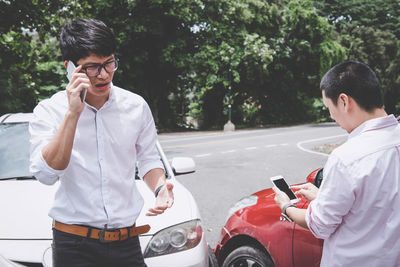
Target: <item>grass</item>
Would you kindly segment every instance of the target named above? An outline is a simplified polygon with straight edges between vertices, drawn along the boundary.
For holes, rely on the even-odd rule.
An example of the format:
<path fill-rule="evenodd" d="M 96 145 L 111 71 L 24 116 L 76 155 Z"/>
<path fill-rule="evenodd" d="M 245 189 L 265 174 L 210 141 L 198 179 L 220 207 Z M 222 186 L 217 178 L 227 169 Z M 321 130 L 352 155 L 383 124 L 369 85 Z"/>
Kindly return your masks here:
<path fill-rule="evenodd" d="M 312 150 L 322 153 L 329 154 L 336 148 L 342 144 L 344 143 L 342 142 L 343 143 L 331 144 L 324 144 L 320 146 L 313 147 Z"/>

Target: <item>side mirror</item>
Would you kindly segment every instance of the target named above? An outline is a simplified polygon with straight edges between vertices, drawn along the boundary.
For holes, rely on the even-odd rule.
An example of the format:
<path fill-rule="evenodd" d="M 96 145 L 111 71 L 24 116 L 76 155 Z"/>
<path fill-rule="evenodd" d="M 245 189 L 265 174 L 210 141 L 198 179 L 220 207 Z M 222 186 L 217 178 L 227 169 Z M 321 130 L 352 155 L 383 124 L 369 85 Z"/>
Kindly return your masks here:
<path fill-rule="evenodd" d="M 175 157 L 172 159 L 171 166 L 175 175 L 179 175 L 191 173 L 195 172 L 195 163 L 193 159 L 189 157 Z"/>
<path fill-rule="evenodd" d="M 311 183 L 318 187 L 319 188 L 322 182 L 323 178 L 323 168 L 319 168 L 310 173 L 307 178 L 307 182 Z"/>

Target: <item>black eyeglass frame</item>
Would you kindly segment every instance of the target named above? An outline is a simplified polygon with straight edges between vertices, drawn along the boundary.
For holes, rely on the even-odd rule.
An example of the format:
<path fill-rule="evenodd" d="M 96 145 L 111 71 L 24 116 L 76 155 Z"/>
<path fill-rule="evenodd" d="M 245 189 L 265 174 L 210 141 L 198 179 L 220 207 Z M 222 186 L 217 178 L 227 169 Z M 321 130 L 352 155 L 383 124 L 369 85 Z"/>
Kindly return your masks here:
<path fill-rule="evenodd" d="M 86 74 L 89 77 L 94 77 L 98 76 L 103 68 L 108 73 L 115 72 L 118 68 L 119 63 L 119 58 L 118 58 L 114 56 L 114 60 L 106 62 L 107 63 L 96 65 L 84 67 L 82 67 L 82 69 Z M 91 68 L 93 67 L 97 67 L 97 73 L 94 75 L 89 75 L 87 72 L 87 68 Z M 113 62 L 115 63 L 115 67 L 112 71 L 108 71 L 106 68 L 106 65 L 111 63 Z"/>

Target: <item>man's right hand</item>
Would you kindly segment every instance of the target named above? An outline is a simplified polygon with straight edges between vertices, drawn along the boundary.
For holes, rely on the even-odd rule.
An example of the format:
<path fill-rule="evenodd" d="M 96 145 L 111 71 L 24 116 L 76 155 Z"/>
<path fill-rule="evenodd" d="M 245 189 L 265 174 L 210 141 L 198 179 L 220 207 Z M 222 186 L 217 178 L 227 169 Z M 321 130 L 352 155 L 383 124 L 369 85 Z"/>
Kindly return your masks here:
<path fill-rule="evenodd" d="M 86 74 L 79 72 L 82 70 L 82 66 L 78 66 L 71 75 L 71 79 L 66 88 L 67 95 L 69 106 L 64 119 L 51 141 L 42 149 L 42 155 L 47 164 L 52 168 L 56 170 L 63 170 L 68 166 L 70 159 L 77 125 L 80 115 L 84 108 L 84 104 L 81 100 L 80 95 L 81 91 L 85 88 L 87 89 L 91 87 L 90 81 Z"/>
<path fill-rule="evenodd" d="M 300 189 L 294 193 L 299 196 L 309 202 L 313 200 L 317 197 L 318 191 L 319 189 L 314 185 L 310 183 L 308 183 L 304 184 L 295 186 L 291 186 L 291 188 L 296 189 Z"/>
<path fill-rule="evenodd" d="M 82 91 L 86 88 L 86 91 L 89 87 L 90 89 L 91 84 L 89 79 L 85 73 L 79 72 L 82 70 L 82 66 L 80 64 L 74 71 L 72 74 L 71 80 L 70 81 L 66 88 L 69 106 L 69 112 L 80 115 L 84 107 L 84 103 L 81 100 L 80 95 Z"/>

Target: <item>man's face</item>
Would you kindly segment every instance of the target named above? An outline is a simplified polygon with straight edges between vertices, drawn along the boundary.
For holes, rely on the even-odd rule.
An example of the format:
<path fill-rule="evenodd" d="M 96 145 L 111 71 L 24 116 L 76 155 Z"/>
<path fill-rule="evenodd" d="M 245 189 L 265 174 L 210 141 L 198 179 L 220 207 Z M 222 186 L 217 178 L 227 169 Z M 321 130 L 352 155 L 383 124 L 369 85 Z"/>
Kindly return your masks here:
<path fill-rule="evenodd" d="M 99 96 L 101 97 L 108 96 L 110 92 L 111 84 L 114 75 L 114 71 L 107 72 L 103 66 L 97 75 L 93 76 L 87 75 L 90 81 L 92 86 L 87 91 L 88 95 Z M 80 59 L 77 62 L 78 65 L 82 65 L 83 69 L 88 68 L 85 73 L 89 74 L 89 70 L 97 69 L 94 67 L 107 63 L 115 61 L 114 55 L 106 56 L 108 57 L 103 57 L 92 54 L 91 53 L 88 57 Z"/>
<path fill-rule="evenodd" d="M 336 121 L 336 123 L 348 132 L 351 132 L 352 129 L 349 123 L 345 100 L 341 99 L 341 94 L 338 99 L 338 103 L 335 105 L 332 100 L 325 95 L 325 90 L 322 90 L 322 96 L 324 105 L 327 107 L 330 113 L 330 117 L 334 120 Z"/>

